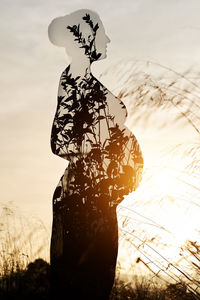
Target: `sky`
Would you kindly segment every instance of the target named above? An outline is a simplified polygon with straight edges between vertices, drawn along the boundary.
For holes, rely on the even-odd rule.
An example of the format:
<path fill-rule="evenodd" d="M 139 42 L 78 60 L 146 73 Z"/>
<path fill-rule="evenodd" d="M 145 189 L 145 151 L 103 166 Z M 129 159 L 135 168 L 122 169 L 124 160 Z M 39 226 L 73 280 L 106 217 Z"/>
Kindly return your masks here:
<path fill-rule="evenodd" d="M 51 128 L 56 107 L 58 84 L 60 75 L 68 63 L 64 49 L 55 47 L 49 42 L 47 32 L 48 26 L 52 19 L 81 8 L 87 8 L 95 10 L 99 14 L 111 43 L 108 43 L 107 58 L 93 65 L 92 69 L 93 73 L 97 78 L 106 68 L 122 59 L 151 60 L 168 66 L 180 72 L 191 67 L 198 73 L 200 62 L 200 20 L 199 16 L 200 6 L 199 0 L 119 0 L 86 1 L 76 0 L 70 1 L 64 0 L 50 1 L 32 0 L 1 0 L 0 5 L 0 35 L 1 43 L 0 80 L 1 84 L 0 133 L 1 142 L 0 151 L 1 174 L 0 183 L 1 198 L 0 203 L 14 203 L 29 214 L 37 215 L 47 223 L 51 223 L 51 203 L 54 190 L 66 166 L 66 162 L 60 158 L 53 155 L 50 148 L 50 138 Z"/>

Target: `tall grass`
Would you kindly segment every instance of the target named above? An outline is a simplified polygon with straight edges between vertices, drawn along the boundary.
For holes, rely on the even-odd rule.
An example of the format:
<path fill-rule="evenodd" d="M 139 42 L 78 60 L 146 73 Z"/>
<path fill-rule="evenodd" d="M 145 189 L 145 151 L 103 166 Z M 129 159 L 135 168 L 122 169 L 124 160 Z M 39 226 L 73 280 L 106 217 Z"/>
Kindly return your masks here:
<path fill-rule="evenodd" d="M 126 103 L 129 113 L 129 118 L 127 124 L 136 133 L 141 131 L 138 126 L 148 133 L 151 140 L 151 133 L 158 136 L 158 143 L 159 150 L 153 163 L 145 165 L 142 184 L 138 190 L 119 206 L 118 212 L 120 231 L 121 261 L 129 275 L 129 281 L 134 283 L 133 274 L 145 274 L 153 279 L 157 278 L 167 286 L 180 286 L 182 290 L 186 289 L 196 299 L 200 299 L 200 238 L 199 224 L 200 190 L 199 185 L 200 165 L 199 161 L 200 141 L 200 85 L 197 77 L 189 70 L 182 74 L 164 66 L 152 62 L 126 61 L 113 67 L 112 70 L 108 70 L 102 75 L 103 80 L 108 81 L 110 72 L 112 71 L 113 82 L 117 82 L 117 86 L 111 86 L 112 91 Z M 174 135 L 171 142 L 169 136 L 174 131 L 183 132 L 189 128 L 193 139 L 185 135 L 185 141 Z M 169 145 L 164 141 L 163 135 L 170 141 Z M 159 138 L 162 138 L 163 146 L 159 145 Z M 141 143 L 145 144 L 141 137 Z M 148 146 L 145 152 L 148 153 Z M 125 255 L 130 258 L 125 259 Z"/>
<path fill-rule="evenodd" d="M 37 258 L 41 257 L 48 261 L 49 257 L 49 231 L 42 222 L 42 221 L 34 217 L 24 215 L 20 212 L 18 208 L 11 203 L 10 204 L 0 203 L 0 218 L 1 222 L 0 239 L 0 276 L 4 276 L 12 273 L 26 268 L 28 264 Z"/>
<path fill-rule="evenodd" d="M 17 207 L 11 203 L 6 204 L 1 202 L 0 207 L 0 218 L 1 222 L 0 237 L 0 299 L 28 299 L 36 299 L 36 295 L 40 299 L 48 299 L 49 287 L 49 277 L 48 263 L 41 259 L 49 260 L 49 238 L 50 236 L 49 231 L 39 219 L 21 213 Z M 35 261 L 34 264 L 31 262 Z"/>
<path fill-rule="evenodd" d="M 200 152 L 200 141 L 199 137 L 200 129 L 200 83 L 197 76 L 189 70 L 183 74 L 174 71 L 169 68 L 151 62 L 123 61 L 102 74 L 102 82 L 112 90 L 114 94 L 123 100 L 128 108 L 129 114 L 127 124 L 133 131 L 144 149 L 144 155 L 149 150 L 143 139 L 137 132 L 148 133 L 151 140 L 151 135 L 162 137 L 177 130 L 179 133 L 186 128 L 191 128 L 193 139 L 183 141 L 175 138 L 170 144 L 158 145 L 160 147 L 155 161 L 151 163 L 145 163 L 143 178 L 141 185 L 137 191 L 127 196 L 124 202 L 118 207 L 119 235 L 120 246 L 116 280 L 111 296 L 111 300 L 118 299 L 200 299 L 200 232 L 199 228 L 200 198 L 199 178 L 200 172 L 199 156 Z M 0 245 L 0 288 L 4 291 L 9 288 L 12 290 L 14 282 L 22 285 L 26 282 L 27 274 L 38 274 L 33 278 L 41 278 L 39 274 L 46 276 L 48 282 L 48 265 L 39 260 L 32 265 L 31 264 L 35 259 L 42 258 L 47 261 L 49 260 L 49 245 L 50 231 L 45 228 L 41 221 L 21 215 L 14 206 L 1 204 Z M 47 282 L 42 281 L 47 291 L 49 287 Z M 27 292 L 35 295 L 37 288 Z M 33 266 L 37 266 L 40 270 L 36 272 Z M 43 296 L 48 298 L 48 292 Z"/>

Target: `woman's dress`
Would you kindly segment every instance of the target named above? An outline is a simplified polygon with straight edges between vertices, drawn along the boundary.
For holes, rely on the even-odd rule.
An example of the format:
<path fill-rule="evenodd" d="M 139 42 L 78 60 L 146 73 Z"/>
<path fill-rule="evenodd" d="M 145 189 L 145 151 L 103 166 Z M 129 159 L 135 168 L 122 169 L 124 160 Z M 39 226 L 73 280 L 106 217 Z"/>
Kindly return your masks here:
<path fill-rule="evenodd" d="M 126 109 L 122 102 L 113 95 L 89 72 L 84 78 L 72 78 L 69 65 L 62 74 L 59 88 L 57 109 L 52 128 L 51 145 L 53 153 L 69 160 L 69 164 L 59 182 L 53 196 L 53 220 L 51 244 L 51 256 L 52 282 L 54 294 L 73 293 L 75 299 L 108 299 L 114 280 L 118 246 L 118 228 L 116 212 L 117 205 L 123 200 L 123 196 L 135 190 L 141 178 L 143 164 L 142 153 L 135 137 L 124 125 L 126 117 Z"/>

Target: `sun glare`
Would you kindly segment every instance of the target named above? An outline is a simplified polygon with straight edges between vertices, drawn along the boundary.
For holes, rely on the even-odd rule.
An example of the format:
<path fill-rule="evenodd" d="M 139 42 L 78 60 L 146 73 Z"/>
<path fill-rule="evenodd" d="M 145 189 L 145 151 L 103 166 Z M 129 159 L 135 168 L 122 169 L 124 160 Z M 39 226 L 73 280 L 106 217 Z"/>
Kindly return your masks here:
<path fill-rule="evenodd" d="M 120 262 L 123 262 L 126 270 L 130 265 L 130 261 L 138 261 L 137 256 L 150 267 L 153 272 L 160 272 L 158 266 L 167 273 L 169 263 L 175 265 L 181 263 L 183 267 L 193 270 L 190 266 L 190 254 L 187 249 L 188 242 L 194 243 L 199 240 L 199 220 L 200 206 L 198 205 L 199 199 L 198 177 L 193 170 L 192 174 L 188 167 L 193 159 L 187 155 L 179 156 L 179 154 L 166 153 L 164 157 L 157 158 L 157 164 L 153 163 L 146 166 L 141 184 L 137 191 L 127 196 L 125 200 L 118 211 L 120 231 L 122 235 L 122 239 L 127 240 L 123 243 Z M 182 255 L 183 249 L 186 249 L 187 256 Z M 141 266 L 136 265 L 136 267 L 140 273 Z M 177 271 L 174 266 L 175 274 Z M 130 248 L 130 242 L 133 247 Z M 132 254 L 129 253 L 132 248 Z M 127 252 L 123 249 L 127 248 Z"/>
<path fill-rule="evenodd" d="M 157 192 L 161 195 L 166 195 L 175 191 L 177 187 L 177 184 L 174 172 L 173 171 L 166 168 L 160 168 L 160 170 L 154 170 L 155 174 L 153 174 L 152 179 L 152 188 L 154 188 L 159 191 Z"/>

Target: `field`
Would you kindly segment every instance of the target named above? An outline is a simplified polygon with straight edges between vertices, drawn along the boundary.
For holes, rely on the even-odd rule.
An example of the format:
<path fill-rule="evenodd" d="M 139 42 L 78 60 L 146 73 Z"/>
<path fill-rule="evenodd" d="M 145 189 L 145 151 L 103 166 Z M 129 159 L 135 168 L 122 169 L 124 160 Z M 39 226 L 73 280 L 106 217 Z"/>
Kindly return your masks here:
<path fill-rule="evenodd" d="M 127 106 L 129 114 L 127 122 L 127 126 L 132 129 L 139 141 L 143 152 L 145 165 L 142 182 L 137 191 L 129 195 L 118 208 L 120 243 L 115 285 L 110 299 L 200 299 L 200 232 L 199 228 L 200 198 L 199 184 L 200 172 L 199 156 L 200 152 L 200 89 L 199 74 L 193 74 L 192 70 L 187 70 L 183 75 L 166 67 L 151 62 L 123 61 L 103 73 L 101 79 L 104 84 L 110 81 L 110 88 L 116 96 L 122 99 Z M 49 299 L 49 252 L 50 230 L 45 227 L 41 220 L 31 217 L 26 217 L 12 204 L 1 203 L 0 246 L 0 299 L 28 299 Z"/>

